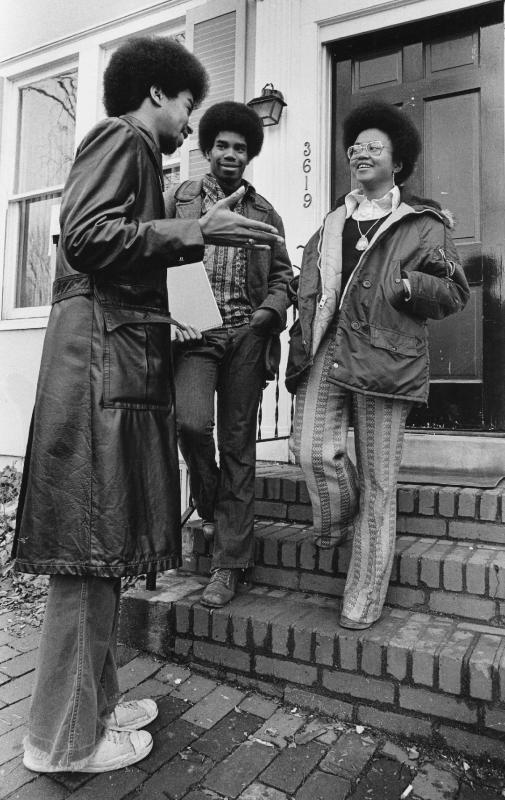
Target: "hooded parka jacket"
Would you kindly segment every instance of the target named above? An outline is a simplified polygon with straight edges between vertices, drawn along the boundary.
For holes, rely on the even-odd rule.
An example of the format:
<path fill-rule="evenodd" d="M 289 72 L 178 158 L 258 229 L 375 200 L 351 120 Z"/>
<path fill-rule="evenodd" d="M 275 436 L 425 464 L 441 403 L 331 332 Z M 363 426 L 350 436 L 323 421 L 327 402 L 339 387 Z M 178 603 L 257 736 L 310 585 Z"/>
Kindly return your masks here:
<path fill-rule="evenodd" d="M 115 577 L 176 567 L 180 560 L 180 495 L 171 368 L 170 327 L 166 283 L 166 267 L 203 258 L 203 237 L 196 221 L 164 220 L 161 155 L 148 130 L 133 115 L 101 121 L 82 141 L 63 193 L 61 225 L 52 308 L 48 324 L 25 463 L 14 548 L 15 568 L 24 572 Z"/>
<path fill-rule="evenodd" d="M 299 317 L 290 330 L 290 348 L 286 373 L 286 387 L 294 393 L 300 379 L 311 365 L 322 339 L 330 329 L 335 338 L 334 361 L 327 379 L 359 393 L 394 397 L 419 403 L 427 402 L 429 387 L 429 364 L 427 319 L 441 319 L 462 309 L 469 298 L 469 288 L 449 232 L 450 218 L 436 203 L 402 195 L 400 203 L 378 228 L 341 293 L 342 253 L 342 232 L 349 211 L 342 197 L 335 210 L 327 215 L 322 226 L 305 246 L 297 290 Z M 410 299 L 406 297 L 403 278 L 408 278 L 411 289 Z"/>

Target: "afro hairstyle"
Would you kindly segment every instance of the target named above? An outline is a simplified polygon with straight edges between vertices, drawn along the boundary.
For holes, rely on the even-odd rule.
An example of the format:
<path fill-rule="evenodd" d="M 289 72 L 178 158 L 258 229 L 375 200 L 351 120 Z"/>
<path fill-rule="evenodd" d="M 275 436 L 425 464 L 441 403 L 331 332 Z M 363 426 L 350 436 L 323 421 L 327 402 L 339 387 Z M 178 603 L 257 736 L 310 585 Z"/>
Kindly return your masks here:
<path fill-rule="evenodd" d="M 409 178 L 413 171 L 421 149 L 421 139 L 416 127 L 408 116 L 396 106 L 388 103 L 376 101 L 371 101 L 358 106 L 349 113 L 344 120 L 343 127 L 343 144 L 346 151 L 355 141 L 358 135 L 366 129 L 375 128 L 387 134 L 392 142 L 393 152 L 393 161 L 402 163 L 402 169 L 396 173 L 396 179 L 399 184 L 403 183 Z"/>
<path fill-rule="evenodd" d="M 245 138 L 247 145 L 247 152 L 249 160 L 257 156 L 261 150 L 264 136 L 262 123 L 257 113 L 242 102 L 226 101 L 211 105 L 203 115 L 199 124 L 199 145 L 204 156 L 212 149 L 217 135 L 223 131 L 229 131 L 241 134 Z"/>
<path fill-rule="evenodd" d="M 158 86 L 168 98 L 175 98 L 181 91 L 188 90 L 192 93 L 195 105 L 199 105 L 207 94 L 209 81 L 206 70 L 197 58 L 181 44 L 171 37 L 145 37 L 130 38 L 114 52 L 104 73 L 103 83 L 104 91 L 104 105 L 108 116 L 117 116 L 137 110 L 148 95 L 152 86 Z"/>

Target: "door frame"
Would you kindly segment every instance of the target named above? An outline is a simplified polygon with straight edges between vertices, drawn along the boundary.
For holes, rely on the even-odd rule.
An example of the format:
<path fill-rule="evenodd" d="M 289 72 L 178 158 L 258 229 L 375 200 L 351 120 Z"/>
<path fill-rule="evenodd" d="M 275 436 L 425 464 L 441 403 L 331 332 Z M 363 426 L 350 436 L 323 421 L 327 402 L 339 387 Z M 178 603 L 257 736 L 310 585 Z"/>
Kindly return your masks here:
<path fill-rule="evenodd" d="M 317 25 L 318 58 L 317 75 L 318 117 L 317 121 L 319 154 L 317 175 L 319 190 L 315 209 L 320 219 L 330 206 L 331 189 L 332 109 L 332 58 L 330 45 L 334 45 L 340 40 L 366 33 L 470 8 L 491 4 L 491 0 L 406 0 L 400 10 L 394 1 L 386 0 L 372 5 L 373 0 L 364 0 L 360 8 L 335 14 L 334 0 L 317 0 L 317 8 L 306 13 L 305 22 Z M 487 434 L 484 438 L 474 434 L 414 431 L 406 433 L 405 450 L 399 477 L 400 481 L 414 480 L 421 483 L 444 482 L 444 472 L 451 475 L 450 484 L 464 486 L 494 486 L 505 477 L 505 434 Z M 486 458 L 489 462 L 485 475 L 476 476 L 475 469 L 477 461 L 475 446 L 480 450 L 485 441 Z M 433 463 L 441 467 L 437 476 L 433 476 Z M 412 463 L 416 464 L 416 475 L 412 475 Z M 451 465 L 446 463 L 449 454 Z"/>
<path fill-rule="evenodd" d="M 321 155 L 318 161 L 318 195 L 316 203 L 317 213 L 320 219 L 330 206 L 331 190 L 332 106 L 332 67 L 331 46 L 339 40 L 424 19 L 479 6 L 492 4 L 495 0 L 405 0 L 400 10 L 395 0 L 385 0 L 372 4 L 373 0 L 362 0 L 361 7 L 335 14 L 335 0 L 317 0 L 305 6 L 318 6 L 306 11 L 306 22 L 317 25 L 318 56 L 317 75 L 317 95 L 320 99 L 317 126 L 319 132 L 318 151 Z"/>

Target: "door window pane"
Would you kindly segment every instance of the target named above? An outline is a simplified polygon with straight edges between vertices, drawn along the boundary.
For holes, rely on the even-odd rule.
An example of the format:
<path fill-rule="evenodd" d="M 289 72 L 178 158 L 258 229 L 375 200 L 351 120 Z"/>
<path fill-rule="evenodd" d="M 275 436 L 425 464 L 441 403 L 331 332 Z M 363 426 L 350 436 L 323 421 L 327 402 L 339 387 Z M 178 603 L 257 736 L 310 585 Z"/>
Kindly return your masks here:
<path fill-rule="evenodd" d="M 75 131 L 75 120 L 77 81 L 77 71 L 73 70 L 34 82 L 20 89 L 17 173 L 15 191 L 21 193 L 65 183 L 73 158 Z"/>

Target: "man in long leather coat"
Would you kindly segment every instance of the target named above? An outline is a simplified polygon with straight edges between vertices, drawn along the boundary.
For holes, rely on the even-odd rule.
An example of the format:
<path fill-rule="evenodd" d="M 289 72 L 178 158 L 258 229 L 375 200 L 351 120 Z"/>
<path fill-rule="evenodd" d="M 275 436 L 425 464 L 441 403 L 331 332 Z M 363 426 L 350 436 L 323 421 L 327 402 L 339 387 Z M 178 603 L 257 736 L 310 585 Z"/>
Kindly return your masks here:
<path fill-rule="evenodd" d="M 103 772 L 134 763 L 151 751 L 152 737 L 141 729 L 157 715 L 156 703 L 149 699 L 120 704 L 114 655 L 121 576 L 177 567 L 180 559 L 180 503 L 170 346 L 170 325 L 165 268 L 202 258 L 205 242 L 244 244 L 258 240 L 269 245 L 279 239 L 272 226 L 244 218 L 230 211 L 240 192 L 215 207 L 202 220 L 164 220 L 161 154 L 174 152 L 188 135 L 191 110 L 207 94 L 207 74 L 198 60 L 174 39 L 138 38 L 125 43 L 114 53 L 104 75 L 104 97 L 108 118 L 98 123 L 80 145 L 63 193 L 60 240 L 53 295 L 26 457 L 14 548 L 15 570 L 51 575 L 50 586 L 24 758 L 27 768 L 42 772 L 72 771 Z M 182 327 L 178 338 L 198 338 L 199 332 Z"/>

